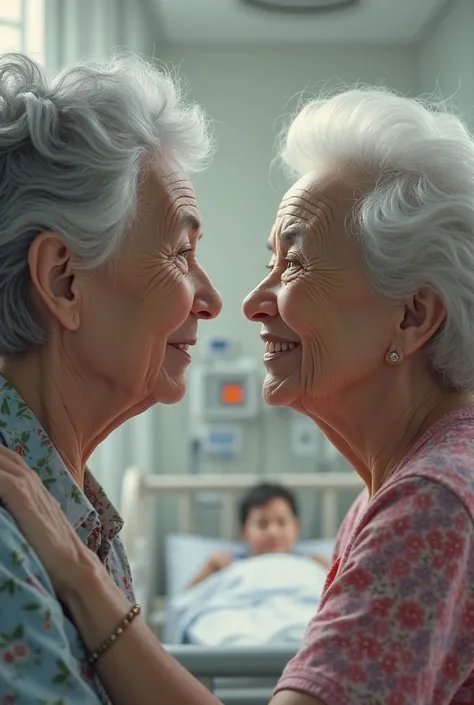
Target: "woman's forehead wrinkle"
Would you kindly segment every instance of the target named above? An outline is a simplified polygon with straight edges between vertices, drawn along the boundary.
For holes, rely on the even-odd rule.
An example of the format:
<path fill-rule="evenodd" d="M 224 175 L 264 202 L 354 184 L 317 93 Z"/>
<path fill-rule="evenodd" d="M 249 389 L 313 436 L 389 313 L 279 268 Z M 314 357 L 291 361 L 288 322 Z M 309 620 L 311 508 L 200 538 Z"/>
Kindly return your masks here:
<path fill-rule="evenodd" d="M 316 188 L 309 188 L 293 187 L 285 196 L 280 205 L 277 216 L 277 221 L 281 230 L 285 231 L 298 223 L 301 231 L 311 231 L 319 233 L 323 230 L 328 231 L 332 226 L 335 219 L 336 205 L 336 199 L 332 197 L 322 189 Z"/>

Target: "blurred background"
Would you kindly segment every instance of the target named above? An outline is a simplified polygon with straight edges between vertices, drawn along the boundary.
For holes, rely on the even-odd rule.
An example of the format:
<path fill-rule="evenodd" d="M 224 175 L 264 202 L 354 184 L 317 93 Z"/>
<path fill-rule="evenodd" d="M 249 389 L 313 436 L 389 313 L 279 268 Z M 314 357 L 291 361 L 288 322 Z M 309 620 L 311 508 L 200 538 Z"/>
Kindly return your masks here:
<path fill-rule="evenodd" d="M 275 139 L 285 117 L 291 114 L 303 94 L 334 82 L 383 84 L 409 95 L 434 93 L 450 100 L 469 123 L 474 103 L 474 0 L 261 0 L 255 3 L 248 0 L 0 0 L 0 50 L 23 49 L 39 60 L 49 74 L 84 57 L 105 58 L 114 48 L 125 47 L 177 69 L 185 78 L 190 97 L 203 105 L 214 121 L 219 148 L 212 168 L 195 179 L 205 232 L 199 256 L 222 294 L 225 309 L 218 320 L 202 325 L 187 399 L 175 406 L 155 408 L 125 425 L 104 442 L 91 459 L 91 467 L 115 503 L 121 505 L 121 487 L 125 469 L 131 465 L 148 474 L 246 473 L 260 477 L 275 473 L 313 473 L 351 470 L 311 423 L 288 410 L 264 408 L 260 402 L 262 344 L 256 327 L 245 320 L 240 311 L 242 300 L 261 278 L 268 259 L 266 241 L 280 198 L 286 186 L 283 176 L 271 167 Z M 215 532 L 214 511 L 216 496 L 203 493 L 195 509 L 200 533 Z M 317 513 L 313 499 L 306 509 L 306 533 L 318 534 Z M 160 510 L 161 531 L 172 521 L 173 506 L 168 504 Z M 342 516 L 354 494 L 349 491 L 336 510 Z M 298 5 L 306 5 L 305 12 L 296 12 Z"/>

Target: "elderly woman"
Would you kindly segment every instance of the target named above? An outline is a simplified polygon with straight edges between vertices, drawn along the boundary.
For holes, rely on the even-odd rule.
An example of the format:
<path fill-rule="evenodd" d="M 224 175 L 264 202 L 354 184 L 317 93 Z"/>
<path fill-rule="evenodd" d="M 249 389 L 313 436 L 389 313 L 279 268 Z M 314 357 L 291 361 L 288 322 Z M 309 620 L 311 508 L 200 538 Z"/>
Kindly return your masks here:
<path fill-rule="evenodd" d="M 261 324 L 267 374 L 263 392 L 268 404 L 289 406 L 310 416 L 364 478 L 368 493 L 359 500 L 339 556 L 331 570 L 320 607 L 308 629 L 304 645 L 281 678 L 271 705 L 443 705 L 474 702 L 474 405 L 474 140 L 457 118 L 383 91 L 353 90 L 307 104 L 289 128 L 281 155 L 297 181 L 282 201 L 270 239 L 273 255 L 267 276 L 243 303 L 246 317 Z M 86 549 L 37 479 L 11 451 L 3 450 L 0 494 L 49 572 L 58 595 L 78 627 L 90 651 L 99 648 L 98 668 L 115 703 L 173 703 L 163 653 L 138 617 L 117 632 L 116 627 L 126 610 L 124 599 L 94 555 Z M 194 703 L 212 703 L 199 691 L 195 690 Z"/>
<path fill-rule="evenodd" d="M 195 195 L 187 175 L 206 164 L 212 146 L 202 110 L 184 103 L 173 80 L 135 58 L 122 58 L 105 65 L 78 66 L 63 73 L 49 85 L 36 63 L 19 53 L 0 58 L 0 358 L 0 443 L 14 451 L 41 479 L 74 528 L 82 548 L 96 558 L 119 587 L 124 604 L 133 597 L 128 564 L 119 538 L 122 520 L 86 467 L 87 460 L 99 442 L 122 423 L 158 402 L 174 403 L 185 393 L 185 371 L 190 359 L 188 347 L 196 342 L 198 320 L 216 317 L 221 307 L 220 298 L 195 258 L 200 225 Z M 0 508 L 0 703 L 97 703 L 104 697 L 99 683 L 87 666 L 85 649 L 72 622 L 61 607 L 44 566 L 28 546 L 10 514 Z M 185 679 L 174 692 L 175 702 L 186 702 Z M 51 541 L 61 541 L 51 516 Z"/>

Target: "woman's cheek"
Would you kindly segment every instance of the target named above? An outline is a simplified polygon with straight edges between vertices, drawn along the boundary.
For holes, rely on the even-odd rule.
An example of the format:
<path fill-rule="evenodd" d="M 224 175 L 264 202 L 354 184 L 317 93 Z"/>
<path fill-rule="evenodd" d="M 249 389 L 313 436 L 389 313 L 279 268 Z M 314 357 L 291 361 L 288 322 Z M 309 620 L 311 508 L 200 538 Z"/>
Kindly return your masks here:
<path fill-rule="evenodd" d="M 283 289 L 278 299 L 279 307 L 279 312 L 283 320 L 293 331 L 299 335 L 303 335 L 304 331 L 315 322 L 315 304 L 311 297 L 309 288 L 304 281 L 295 279 L 287 284 Z"/>

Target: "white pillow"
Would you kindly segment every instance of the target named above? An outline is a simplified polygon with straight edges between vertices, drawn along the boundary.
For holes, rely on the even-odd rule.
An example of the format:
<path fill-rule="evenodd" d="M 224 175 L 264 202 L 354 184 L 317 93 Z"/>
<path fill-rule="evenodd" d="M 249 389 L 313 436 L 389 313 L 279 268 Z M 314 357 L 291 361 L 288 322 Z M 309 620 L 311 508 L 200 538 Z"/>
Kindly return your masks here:
<path fill-rule="evenodd" d="M 185 587 L 212 554 L 218 552 L 227 551 L 236 554 L 245 550 L 245 545 L 241 542 L 189 534 L 168 534 L 165 538 L 164 544 L 165 552 L 165 562 L 166 592 L 169 597 L 174 595 Z M 318 554 L 331 561 L 335 539 L 302 540 L 295 546 L 295 550 L 306 555 Z"/>

